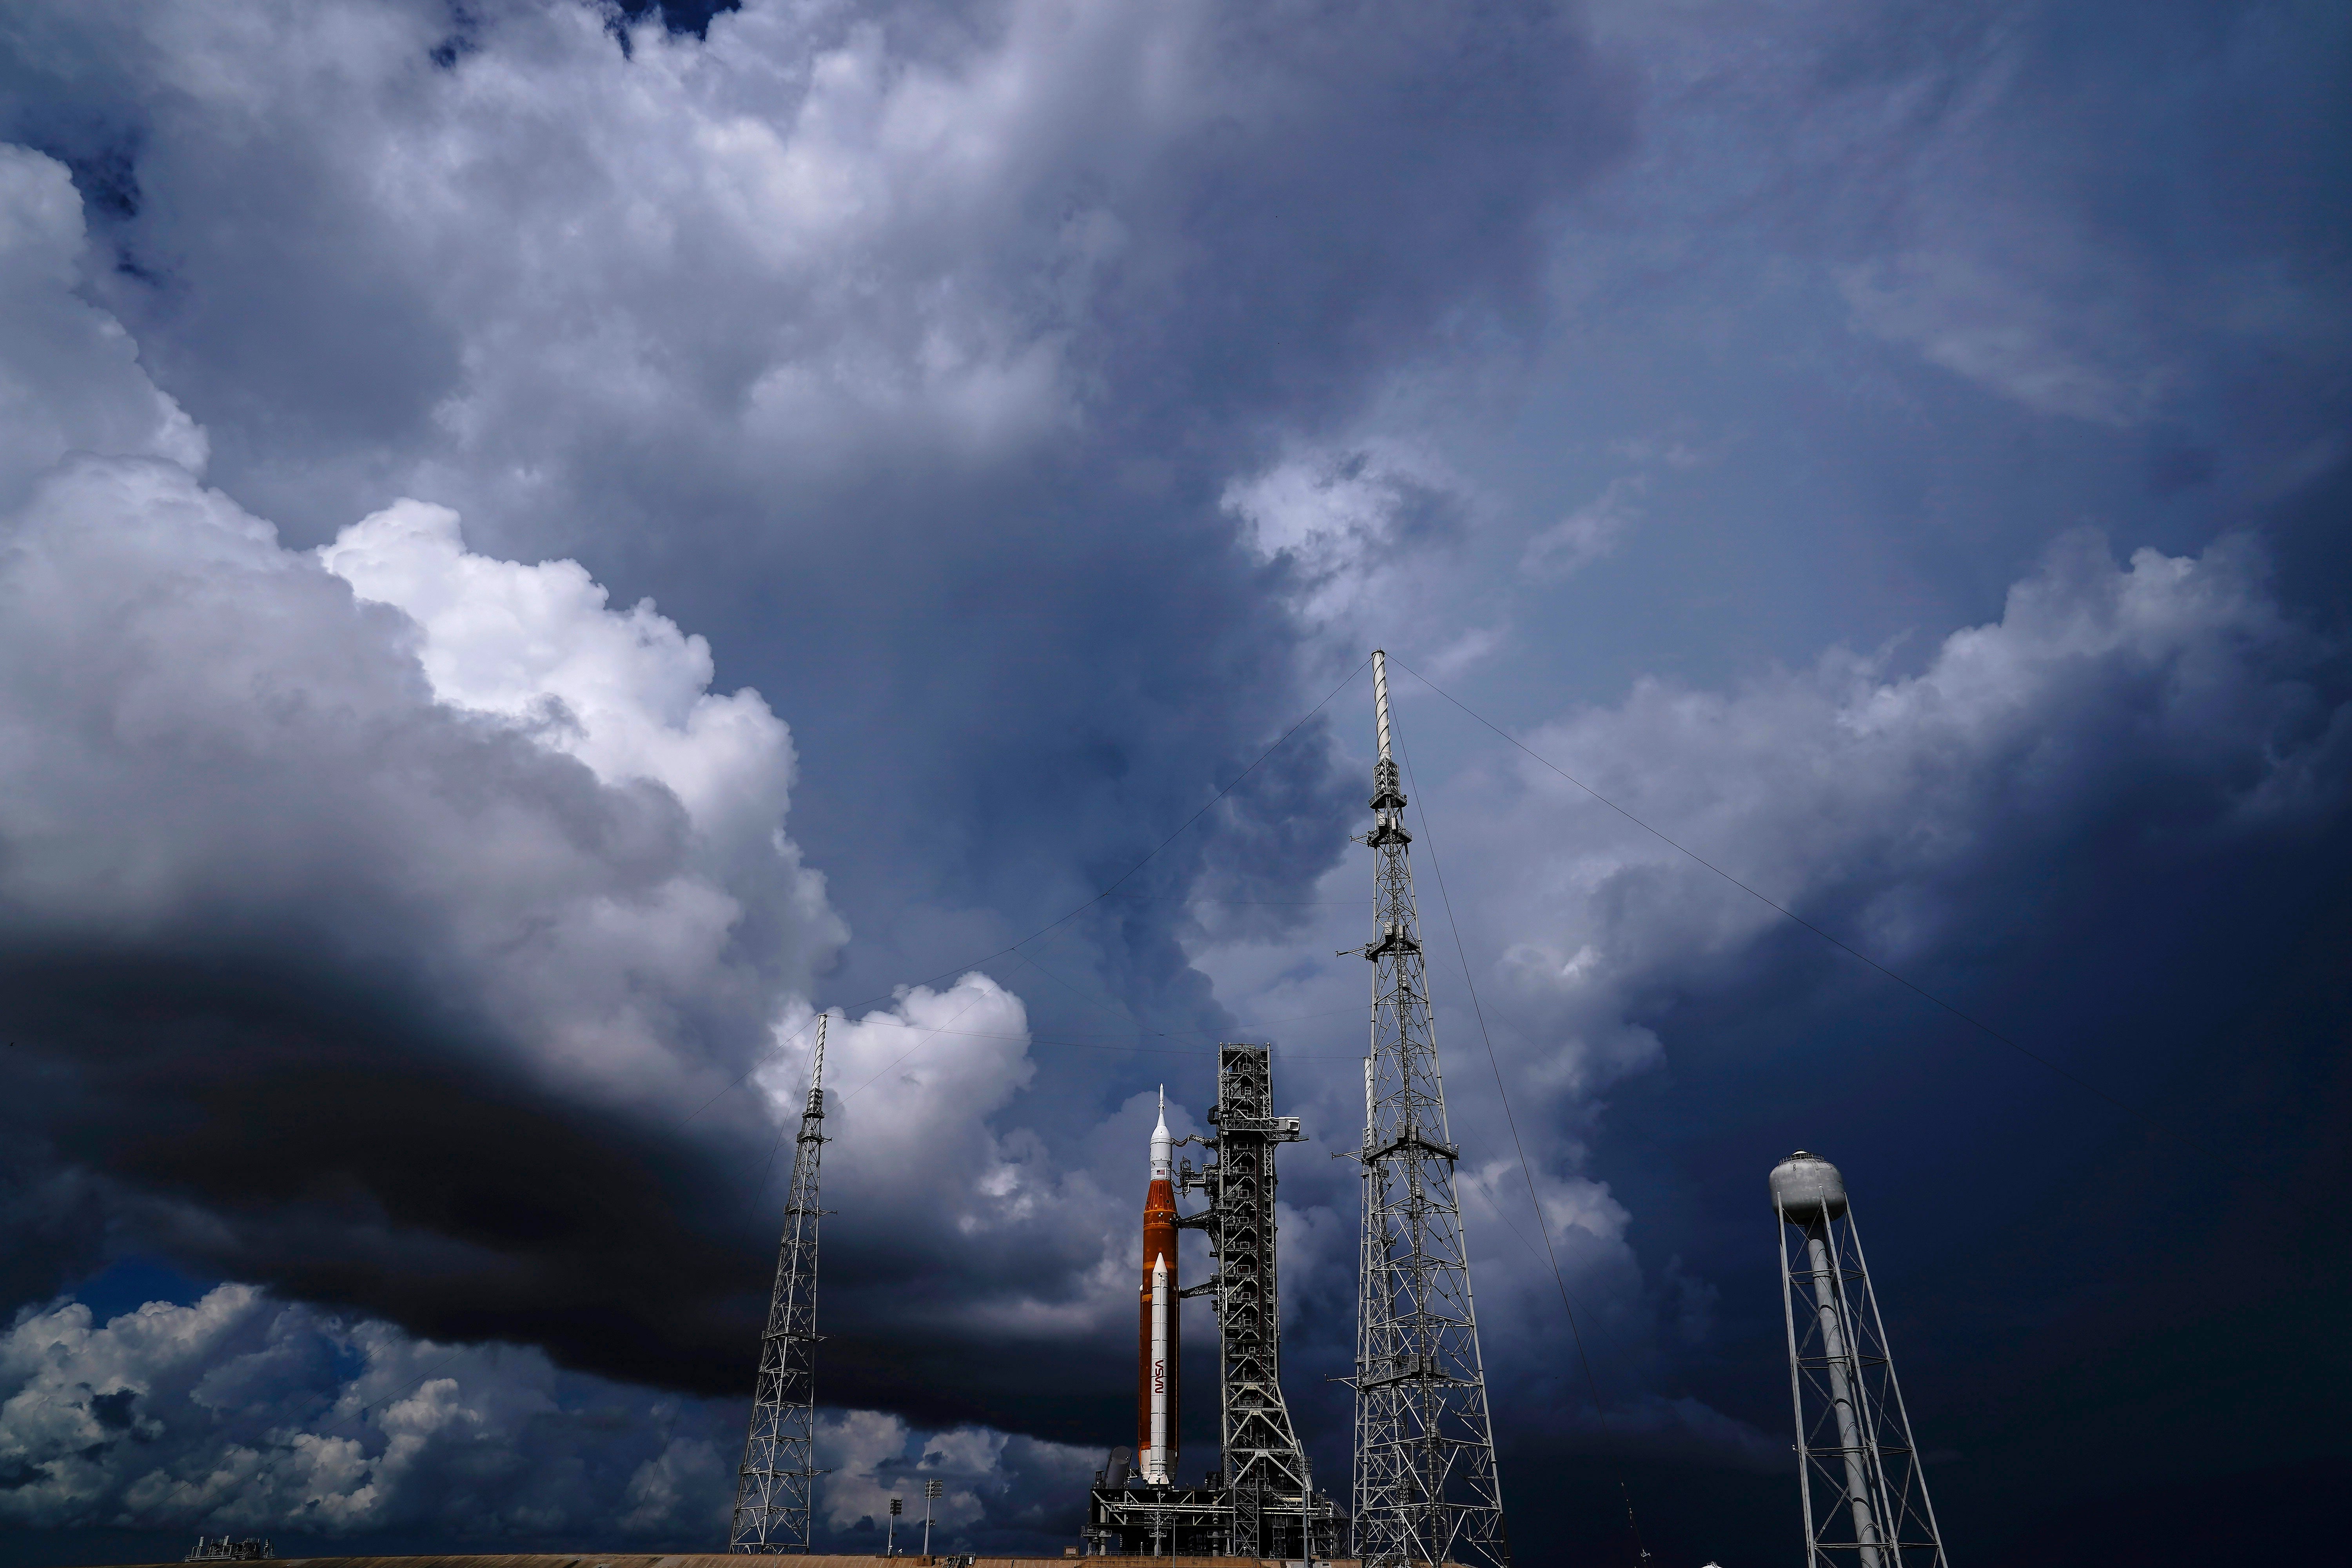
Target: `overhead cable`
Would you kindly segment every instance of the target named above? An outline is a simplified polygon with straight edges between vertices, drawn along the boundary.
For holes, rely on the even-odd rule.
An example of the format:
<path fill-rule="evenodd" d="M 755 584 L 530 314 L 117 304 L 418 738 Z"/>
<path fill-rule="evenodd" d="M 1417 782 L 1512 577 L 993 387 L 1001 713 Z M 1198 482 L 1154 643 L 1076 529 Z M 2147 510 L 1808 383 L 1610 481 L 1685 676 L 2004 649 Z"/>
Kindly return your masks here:
<path fill-rule="evenodd" d="M 1812 934 L 1984 1035 L 2062 1078 L 2101 1100 L 2190 1148 L 2218 1160 L 2221 1156 L 2145 1110 L 2111 1094 L 2053 1060 L 2039 1053 L 1833 935 L 1640 818 L 1533 750 L 1415 670 L 1398 662 L 1427 688 L 1525 754 L 1629 822 Z"/>

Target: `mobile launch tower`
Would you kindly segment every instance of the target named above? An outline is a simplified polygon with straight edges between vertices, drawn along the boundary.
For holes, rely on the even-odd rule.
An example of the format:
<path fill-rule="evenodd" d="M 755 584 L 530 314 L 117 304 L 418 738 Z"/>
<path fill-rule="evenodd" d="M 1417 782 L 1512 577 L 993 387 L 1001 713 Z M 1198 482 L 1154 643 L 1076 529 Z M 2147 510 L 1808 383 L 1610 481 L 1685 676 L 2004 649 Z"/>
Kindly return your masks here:
<path fill-rule="evenodd" d="M 1800 1150 L 1774 1168 L 1769 1178 L 1779 1230 L 1807 1554 L 1805 1567 L 1947 1568 L 1943 1550 L 1841 1174 L 1829 1161 Z M 1788 1242 L 1792 1226 L 1801 1237 L 1800 1258 L 1792 1264 Z"/>
<path fill-rule="evenodd" d="M 1312 1532 L 1307 1555 L 1335 1553 L 1339 1547 L 1333 1501 L 1314 1490 L 1308 1462 L 1293 1426 L 1279 1380 L 1279 1297 L 1276 1259 L 1276 1146 L 1303 1139 L 1298 1119 L 1274 1114 L 1270 1047 L 1227 1042 L 1219 1047 L 1218 1102 L 1207 1116 L 1218 1131 L 1209 1143 L 1217 1157 L 1200 1173 L 1185 1165 L 1182 1185 L 1205 1192 L 1211 1206 L 1180 1222 L 1207 1231 L 1219 1270 L 1202 1289 L 1215 1300 L 1220 1342 L 1223 1483 L 1232 1517 L 1229 1552 L 1240 1555 L 1286 1557 Z"/>
<path fill-rule="evenodd" d="M 1393 759 L 1385 652 L 1372 654 L 1377 742 L 1370 831 L 1362 837 L 1375 856 L 1375 938 L 1360 951 L 1374 966 L 1370 1049 L 1364 1064 L 1366 1121 L 1360 1152 L 1362 1213 L 1353 1458 L 1356 1538 L 1364 1568 L 1402 1568 L 1457 1562 L 1474 1568 L 1507 1568 L 1510 1562 L 1454 1170 L 1458 1152 L 1450 1137 L 1421 946 L 1399 769 Z"/>
<path fill-rule="evenodd" d="M 798 1133 L 769 1315 L 761 1343 L 754 1404 L 732 1516 L 729 1550 L 738 1553 L 807 1553 L 811 1548 L 811 1505 L 814 1479 L 821 1472 L 814 1466 L 814 1316 L 820 1207 L 818 1176 L 823 1138 L 823 1072 L 828 1016 L 819 1015 L 808 1097 Z"/>
<path fill-rule="evenodd" d="M 1200 1141 L 1215 1157 L 1200 1170 L 1186 1161 L 1171 1181 L 1173 1143 L 1162 1115 L 1154 1131 L 1145 1209 L 1137 1458 L 1131 1472 L 1121 1449 L 1091 1489 L 1086 1541 L 1087 1554 L 1291 1557 L 1306 1546 L 1311 1555 L 1335 1556 L 1344 1545 L 1345 1522 L 1331 1498 L 1316 1490 L 1279 1383 L 1279 1295 L 1276 1247 L 1276 1150 L 1303 1137 L 1297 1118 L 1274 1114 L 1268 1046 L 1226 1042 L 1219 1047 L 1218 1100 L 1206 1118 L 1217 1131 Z M 1175 1306 L 1178 1298 L 1207 1297 L 1219 1323 L 1222 1465 L 1192 1488 L 1176 1484 Z M 1178 1279 L 1174 1241 L 1180 1228 L 1205 1231 L 1219 1268 L 1210 1279 L 1185 1289 Z M 1176 1214 L 1172 1193 L 1205 1193 L 1210 1206 L 1190 1216 Z"/>

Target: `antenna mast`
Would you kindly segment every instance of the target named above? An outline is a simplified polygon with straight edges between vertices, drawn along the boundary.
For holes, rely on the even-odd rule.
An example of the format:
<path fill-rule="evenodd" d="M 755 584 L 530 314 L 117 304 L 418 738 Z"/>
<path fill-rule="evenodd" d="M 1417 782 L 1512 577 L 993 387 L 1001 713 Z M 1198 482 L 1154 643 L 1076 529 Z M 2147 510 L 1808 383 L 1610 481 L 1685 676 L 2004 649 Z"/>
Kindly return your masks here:
<path fill-rule="evenodd" d="M 818 1258 L 819 1174 L 824 1118 L 822 1081 L 828 1016 L 820 1014 L 808 1097 L 798 1134 L 770 1310 L 762 1341 L 753 1407 L 734 1506 L 730 1548 L 734 1553 L 807 1553 L 811 1549 L 811 1508 L 814 1477 L 814 1311 Z"/>
<path fill-rule="evenodd" d="M 1476 1568 L 1507 1568 L 1510 1562 L 1454 1170 L 1458 1152 L 1450 1141 L 1418 927 L 1399 773 L 1393 759 L 1384 651 L 1372 654 L 1378 745 L 1372 799 L 1376 825 L 1362 839 L 1375 854 L 1375 939 L 1360 952 L 1374 964 L 1370 1051 L 1365 1062 L 1366 1124 L 1360 1159 L 1363 1187 L 1354 1446 L 1354 1485 L 1358 1549 L 1365 1568 L 1397 1568 L 1459 1563 Z"/>

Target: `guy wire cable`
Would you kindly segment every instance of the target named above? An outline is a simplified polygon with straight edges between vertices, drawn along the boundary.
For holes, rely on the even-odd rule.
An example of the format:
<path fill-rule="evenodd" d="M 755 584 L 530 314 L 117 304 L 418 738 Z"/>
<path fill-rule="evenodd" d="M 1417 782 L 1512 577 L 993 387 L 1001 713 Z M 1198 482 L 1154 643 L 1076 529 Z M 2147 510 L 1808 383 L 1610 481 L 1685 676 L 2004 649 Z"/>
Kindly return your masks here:
<path fill-rule="evenodd" d="M 1808 931 L 1989 1037 L 2003 1045 L 2130 1117 L 2219 1163 L 2221 1155 L 2146 1110 L 2111 1094 L 1873 958 L 1757 889 L 1621 806 L 1538 753 L 1399 659 L 1395 662 L 1427 688 L 1537 763 L 1653 837 Z"/>
<path fill-rule="evenodd" d="M 1596 1421 L 1601 1433 L 1606 1431 L 1605 1409 L 1578 1319 L 1570 1299 L 1520 1135 L 1479 1001 L 1430 827 L 1425 798 L 1419 790 L 1407 747 L 1400 734 L 1396 742 L 1423 829 L 1423 841 L 1457 949 L 1457 953 L 1482 1037 L 1544 1247 L 1595 1409 Z M 1626 1500 L 1630 1524 L 1633 1519 L 1630 1495 L 1621 1473 L 1616 1478 Z M 1633 1531 L 1638 1549 L 1638 1525 Z"/>

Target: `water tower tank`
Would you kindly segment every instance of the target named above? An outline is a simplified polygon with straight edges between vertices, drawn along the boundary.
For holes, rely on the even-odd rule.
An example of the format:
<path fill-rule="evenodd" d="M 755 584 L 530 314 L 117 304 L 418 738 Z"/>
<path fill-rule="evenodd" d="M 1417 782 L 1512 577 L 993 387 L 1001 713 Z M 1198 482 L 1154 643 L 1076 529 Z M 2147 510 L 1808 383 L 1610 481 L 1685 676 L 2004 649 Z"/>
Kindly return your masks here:
<path fill-rule="evenodd" d="M 1778 1208 L 1790 1223 L 1805 1226 L 1843 1217 L 1847 1208 L 1847 1197 L 1843 1180 L 1835 1166 L 1825 1159 L 1801 1150 L 1791 1154 L 1771 1171 L 1770 1186 Z"/>

